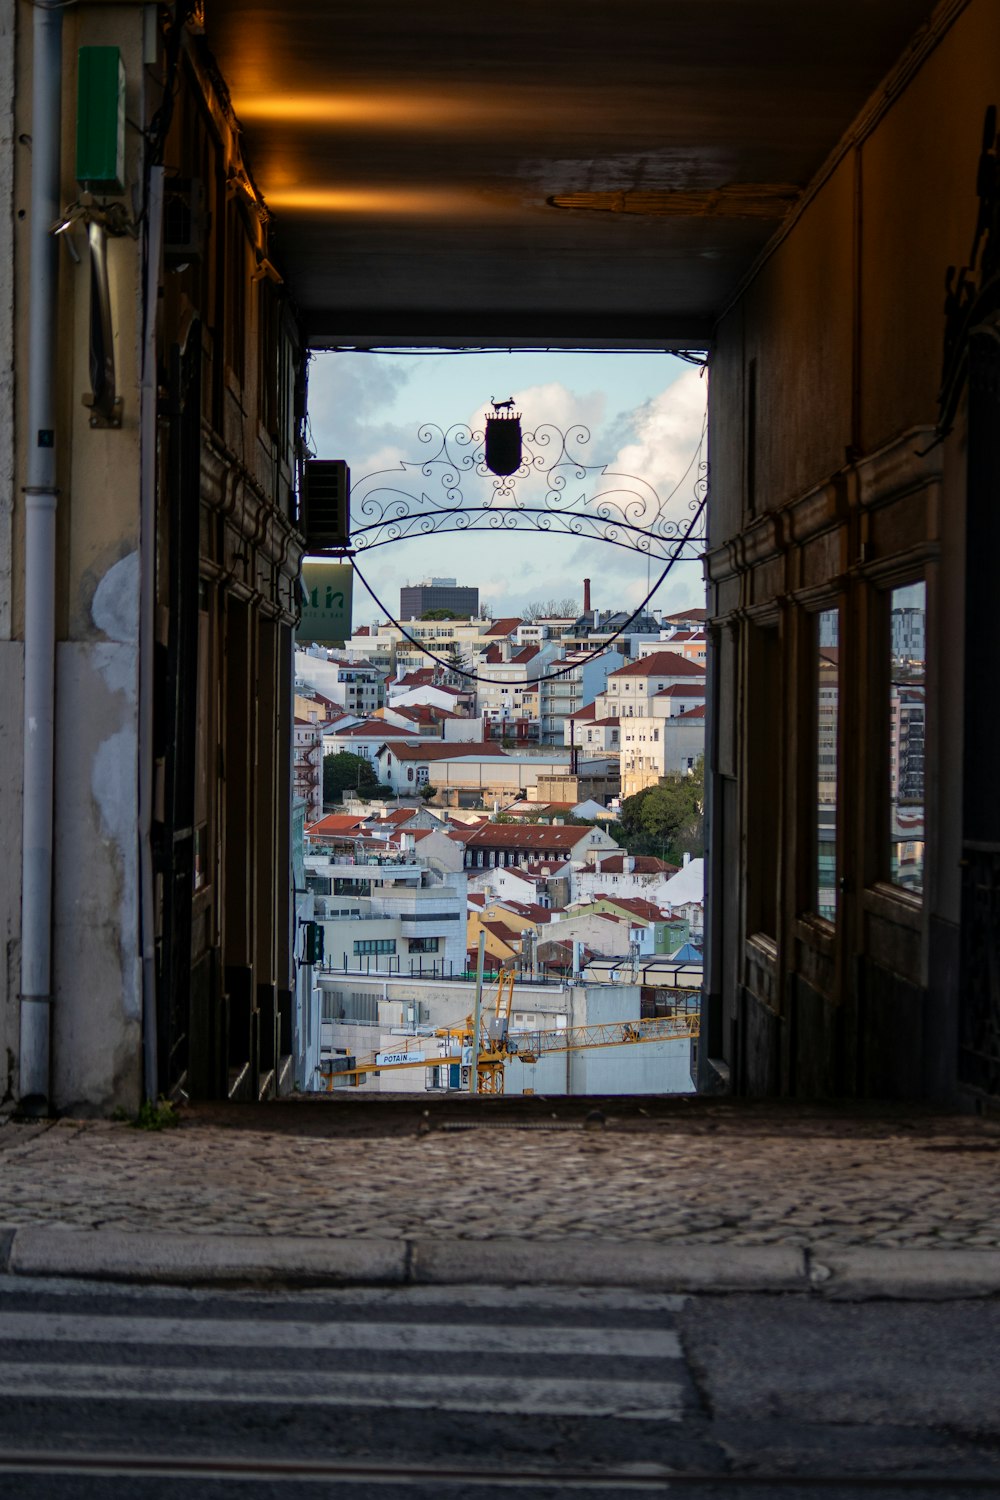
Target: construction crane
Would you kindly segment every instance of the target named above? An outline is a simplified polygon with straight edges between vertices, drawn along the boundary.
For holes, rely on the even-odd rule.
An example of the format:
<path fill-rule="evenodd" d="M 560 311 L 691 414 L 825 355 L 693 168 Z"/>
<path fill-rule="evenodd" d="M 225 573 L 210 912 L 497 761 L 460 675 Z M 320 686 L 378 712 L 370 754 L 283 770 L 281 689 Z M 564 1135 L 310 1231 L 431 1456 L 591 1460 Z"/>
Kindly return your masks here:
<path fill-rule="evenodd" d="M 500 973 L 494 1001 L 481 1016 L 476 1057 L 478 1092 L 497 1096 L 504 1093 L 505 1066 L 511 1060 L 533 1065 L 542 1055 L 592 1048 L 698 1038 L 700 1031 L 699 1013 L 687 1009 L 674 1015 L 553 1030 L 537 1030 L 511 1034 L 510 1025 L 515 973 L 511 969 Z M 453 1046 L 447 1055 L 407 1059 L 406 1054 L 377 1054 L 352 1068 L 321 1070 L 329 1093 L 336 1079 L 351 1080 L 358 1084 L 372 1072 L 390 1072 L 407 1068 L 459 1064 L 472 1065 L 474 1021 L 470 1014 L 460 1025 L 436 1029 L 435 1037 L 449 1040 Z M 689 1004 L 689 994 L 681 998 Z"/>

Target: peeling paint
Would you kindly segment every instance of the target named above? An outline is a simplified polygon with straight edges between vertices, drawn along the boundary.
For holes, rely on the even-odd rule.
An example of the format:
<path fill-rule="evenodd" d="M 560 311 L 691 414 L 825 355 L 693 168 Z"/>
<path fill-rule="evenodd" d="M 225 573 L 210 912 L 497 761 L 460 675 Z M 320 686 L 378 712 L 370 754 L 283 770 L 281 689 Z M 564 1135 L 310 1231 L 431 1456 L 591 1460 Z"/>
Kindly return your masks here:
<path fill-rule="evenodd" d="M 122 964 L 122 989 L 124 1014 L 131 1019 L 139 1019 L 141 1005 L 136 956 L 136 936 L 138 929 L 138 907 L 135 862 L 136 845 L 135 830 L 137 762 L 137 736 L 133 727 L 125 727 L 101 743 L 94 756 L 91 779 L 91 790 L 99 812 L 101 837 L 117 845 L 120 860 L 118 933 Z"/>
<path fill-rule="evenodd" d="M 136 704 L 138 691 L 138 653 L 134 646 L 126 646 L 114 641 L 96 643 L 93 648 L 93 665 L 110 691 L 124 694 L 128 703 Z"/>
<path fill-rule="evenodd" d="M 140 569 L 138 551 L 132 551 L 109 568 L 95 589 L 91 609 L 92 618 L 96 626 L 112 641 L 134 644 L 138 639 Z"/>

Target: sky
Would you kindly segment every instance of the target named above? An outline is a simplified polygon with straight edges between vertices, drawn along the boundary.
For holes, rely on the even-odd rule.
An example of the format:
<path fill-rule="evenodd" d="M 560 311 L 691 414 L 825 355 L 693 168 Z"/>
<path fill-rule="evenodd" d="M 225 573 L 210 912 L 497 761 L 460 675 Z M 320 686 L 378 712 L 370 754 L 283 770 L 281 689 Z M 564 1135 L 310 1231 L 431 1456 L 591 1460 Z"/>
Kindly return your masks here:
<path fill-rule="evenodd" d="M 708 382 L 700 369 L 666 353 L 590 354 L 555 352 L 319 353 L 309 366 L 309 442 L 315 457 L 346 460 L 352 472 L 352 526 L 361 525 L 365 495 L 384 502 L 389 490 L 443 498 L 444 463 L 432 464 L 429 476 L 420 467 L 440 445 L 421 442 L 419 432 L 427 423 L 444 430 L 461 423 L 481 432 L 491 401 L 514 397 L 526 435 L 550 422 L 563 431 L 585 426 L 591 441 L 574 443 L 572 450 L 588 471 L 565 470 L 573 498 L 608 492 L 624 502 L 638 493 L 647 511 L 672 494 L 668 514 L 686 525 L 697 476 Z M 582 603 L 582 579 L 590 577 L 592 606 L 602 609 L 636 608 L 664 566 L 629 550 L 577 537 L 519 529 L 499 534 L 493 530 L 415 537 L 360 553 L 357 560 L 367 580 L 392 614 L 398 613 L 400 586 L 442 576 L 477 587 L 495 617 L 518 614 L 533 601 L 570 598 Z M 676 565 L 649 603 L 667 613 L 705 603 L 701 566 L 692 562 Z M 482 504 L 491 496 L 492 477 L 471 472 L 461 478 L 466 503 Z M 384 617 L 357 579 L 354 590 L 354 628 Z M 544 478 L 517 482 L 521 502 L 543 503 Z M 610 473 L 637 476 L 639 485 L 609 481 Z"/>

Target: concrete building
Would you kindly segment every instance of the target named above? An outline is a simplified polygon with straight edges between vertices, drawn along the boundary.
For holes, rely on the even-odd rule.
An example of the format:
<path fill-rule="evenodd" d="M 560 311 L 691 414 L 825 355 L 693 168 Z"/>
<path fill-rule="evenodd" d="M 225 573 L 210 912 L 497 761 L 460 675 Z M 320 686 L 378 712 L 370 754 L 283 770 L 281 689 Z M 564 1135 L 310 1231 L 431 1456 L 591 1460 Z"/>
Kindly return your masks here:
<path fill-rule="evenodd" d="M 405 974 L 425 971 L 449 977 L 465 968 L 466 879 L 461 870 L 435 870 L 420 855 L 415 841 L 408 850 L 396 852 L 370 850 L 350 857 L 308 854 L 305 863 L 307 877 L 315 898 L 315 918 L 324 930 L 325 970 Z"/>
<path fill-rule="evenodd" d="M 431 610 L 445 609 L 460 617 L 477 617 L 479 610 L 479 589 L 474 586 L 459 586 L 455 578 L 433 578 L 421 584 L 405 586 L 400 588 L 400 619 L 407 622 L 420 620 L 425 613 Z"/>
<path fill-rule="evenodd" d="M 652 714 L 625 719 L 621 733 L 622 742 L 620 758 L 621 795 L 627 799 L 669 774 L 688 774 L 705 754 L 705 718 L 704 689 L 667 689 L 648 700 Z"/>
<path fill-rule="evenodd" d="M 596 656 L 591 656 L 585 651 L 564 651 L 559 660 L 550 667 L 550 675 L 539 681 L 539 710 L 541 741 L 546 744 L 566 744 L 564 727 L 567 719 L 593 701 L 605 689 L 609 673 L 626 664 L 624 655 L 612 646 Z"/>

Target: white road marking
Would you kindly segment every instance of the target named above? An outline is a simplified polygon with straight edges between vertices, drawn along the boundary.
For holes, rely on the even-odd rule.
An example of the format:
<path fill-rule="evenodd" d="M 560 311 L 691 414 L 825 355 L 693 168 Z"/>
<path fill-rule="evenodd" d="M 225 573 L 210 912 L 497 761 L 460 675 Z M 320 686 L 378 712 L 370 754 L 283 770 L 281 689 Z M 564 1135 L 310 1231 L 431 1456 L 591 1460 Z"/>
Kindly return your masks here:
<path fill-rule="evenodd" d="M 657 1421 L 680 1421 L 683 1413 L 683 1388 L 676 1382 L 578 1379 L 335 1372 L 323 1370 L 209 1369 L 192 1367 L 17 1364 L 0 1365 L 0 1397 L 145 1401 L 263 1403 L 289 1402 L 294 1404 L 479 1412 L 517 1416 L 562 1415 Z"/>
<path fill-rule="evenodd" d="M 0 1312 L 0 1341 L 180 1346 L 205 1345 L 211 1347 L 319 1350 L 370 1350 L 374 1352 L 432 1351 L 437 1353 L 520 1354 L 616 1358 L 682 1358 L 678 1335 L 672 1329 L 646 1329 L 545 1327 L 498 1322 L 450 1323 L 445 1315 L 439 1323 L 309 1321 L 91 1316 L 58 1313 Z"/>

